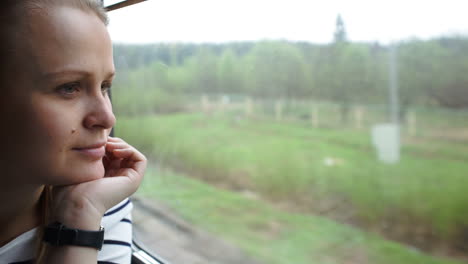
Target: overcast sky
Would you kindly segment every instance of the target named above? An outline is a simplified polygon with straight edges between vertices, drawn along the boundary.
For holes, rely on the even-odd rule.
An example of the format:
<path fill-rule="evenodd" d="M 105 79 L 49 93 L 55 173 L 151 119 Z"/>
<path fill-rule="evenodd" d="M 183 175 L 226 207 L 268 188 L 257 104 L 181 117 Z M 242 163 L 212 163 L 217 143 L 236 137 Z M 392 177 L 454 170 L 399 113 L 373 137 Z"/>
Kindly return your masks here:
<path fill-rule="evenodd" d="M 174 0 L 149 0 L 139 4 L 109 13 L 110 19 L 109 31 L 114 42 L 137 43 L 176 42 L 217 42 L 271 39 L 283 39 L 325 43 L 332 40 L 337 14 L 341 14 L 344 20 L 349 40 L 354 41 L 377 41 L 384 43 L 395 40 L 417 37 L 426 39 L 431 37 L 450 34 L 459 34 L 468 35 L 468 0 L 320 0 Z M 108 0 L 106 4 L 118 2 L 120 0 Z"/>

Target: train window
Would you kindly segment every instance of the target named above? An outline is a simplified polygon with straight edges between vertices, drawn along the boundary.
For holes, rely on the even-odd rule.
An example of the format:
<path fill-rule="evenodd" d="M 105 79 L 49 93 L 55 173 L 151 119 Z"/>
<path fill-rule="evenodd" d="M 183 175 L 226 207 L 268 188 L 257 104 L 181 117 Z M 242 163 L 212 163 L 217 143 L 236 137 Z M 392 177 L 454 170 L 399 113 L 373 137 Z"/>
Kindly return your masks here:
<path fill-rule="evenodd" d="M 323 263 L 389 263 L 465 263 L 468 259 L 468 162 L 468 23 L 465 18 L 468 5 L 462 1 L 282 1 L 234 1 L 208 0 L 190 1 L 172 0 L 168 1 L 146 1 L 110 12 L 109 30 L 114 42 L 114 53 L 117 75 L 113 90 L 113 104 L 118 121 L 114 132 L 144 152 L 151 160 L 144 181 L 134 198 L 134 227 L 136 252 L 153 256 L 144 258 L 163 263 Z M 120 1 L 103 1 L 108 7 Z"/>

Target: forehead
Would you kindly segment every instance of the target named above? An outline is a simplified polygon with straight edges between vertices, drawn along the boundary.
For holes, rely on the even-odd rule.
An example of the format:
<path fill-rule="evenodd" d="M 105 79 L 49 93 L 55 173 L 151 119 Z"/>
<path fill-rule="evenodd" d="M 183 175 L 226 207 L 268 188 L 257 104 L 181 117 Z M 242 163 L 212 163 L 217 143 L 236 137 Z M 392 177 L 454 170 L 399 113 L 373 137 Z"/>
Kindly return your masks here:
<path fill-rule="evenodd" d="M 36 66 L 39 73 L 46 73 L 64 70 L 64 68 L 76 68 L 80 69 L 92 67 L 95 70 L 109 71 L 109 68 L 113 68 L 112 51 L 112 45 L 106 27 L 99 17 L 91 12 L 86 12 L 75 8 L 67 7 L 55 7 L 47 9 L 43 12 L 34 12 L 29 15 L 27 35 L 24 39 L 25 48 L 24 52 L 30 61 L 29 64 Z"/>

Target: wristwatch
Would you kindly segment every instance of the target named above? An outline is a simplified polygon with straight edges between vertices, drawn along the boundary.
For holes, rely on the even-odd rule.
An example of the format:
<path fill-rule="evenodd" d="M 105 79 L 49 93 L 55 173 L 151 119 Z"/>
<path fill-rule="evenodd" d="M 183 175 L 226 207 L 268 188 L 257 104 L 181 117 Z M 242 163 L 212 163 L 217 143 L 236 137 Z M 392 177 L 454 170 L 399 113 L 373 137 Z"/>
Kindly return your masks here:
<path fill-rule="evenodd" d="M 55 222 L 45 227 L 43 241 L 48 243 L 54 246 L 62 246 L 69 245 L 87 247 L 95 248 L 101 250 L 103 244 L 104 238 L 104 228 L 101 226 L 99 231 L 92 231 L 70 228 L 66 227 L 66 226 L 59 222 Z"/>

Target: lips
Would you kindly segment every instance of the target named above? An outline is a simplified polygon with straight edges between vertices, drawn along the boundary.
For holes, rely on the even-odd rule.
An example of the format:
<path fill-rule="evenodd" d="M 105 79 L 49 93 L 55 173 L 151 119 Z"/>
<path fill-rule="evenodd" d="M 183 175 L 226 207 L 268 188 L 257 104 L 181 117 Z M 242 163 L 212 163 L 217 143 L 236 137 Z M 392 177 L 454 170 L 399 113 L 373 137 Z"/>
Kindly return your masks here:
<path fill-rule="evenodd" d="M 87 158 L 94 160 L 100 159 L 105 156 L 105 144 L 107 143 L 95 143 L 97 144 L 88 145 L 84 147 L 80 147 L 74 148 L 71 150 L 75 151 L 80 154 Z"/>
<path fill-rule="evenodd" d="M 102 147 L 106 145 L 106 142 L 98 142 L 100 143 L 96 143 L 88 145 L 78 147 L 72 148 L 75 149 L 91 149 L 98 148 Z"/>

